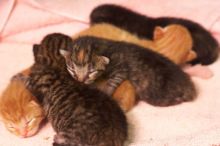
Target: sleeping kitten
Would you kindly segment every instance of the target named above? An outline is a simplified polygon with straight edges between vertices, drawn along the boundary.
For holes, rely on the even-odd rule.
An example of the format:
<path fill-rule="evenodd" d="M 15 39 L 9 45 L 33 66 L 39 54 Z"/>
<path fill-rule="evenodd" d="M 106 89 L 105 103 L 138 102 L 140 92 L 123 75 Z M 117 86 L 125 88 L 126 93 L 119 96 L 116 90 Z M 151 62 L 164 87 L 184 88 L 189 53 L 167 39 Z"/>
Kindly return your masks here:
<path fill-rule="evenodd" d="M 59 49 L 66 49 L 71 42 L 67 36 L 60 34 L 52 34 L 45 37 L 40 45 L 35 45 L 33 51 L 34 53 L 35 63 L 31 71 L 28 87 L 35 95 L 40 96 L 43 100 L 43 104 L 45 112 L 54 129 L 57 133 L 54 140 L 53 146 L 122 146 L 127 137 L 127 126 L 126 117 L 116 102 L 110 97 L 96 89 L 92 89 L 85 85 L 78 82 L 71 77 L 64 66 L 65 59 L 59 54 Z"/>
<path fill-rule="evenodd" d="M 23 75 L 19 74 L 16 74 L 11 80 L 9 84 L 2 94 L 1 98 L 0 99 L 0 116 L 7 129 L 8 130 L 15 135 L 23 138 L 33 136 L 38 131 L 40 123 L 44 119 L 44 115 L 43 110 L 36 100 L 36 99 L 26 88 L 25 82 L 22 78 Z"/>
<path fill-rule="evenodd" d="M 155 27 L 158 26 L 164 27 L 171 24 L 180 24 L 186 27 L 191 33 L 193 40 L 193 50 L 198 54 L 197 58 L 192 61 L 193 64 L 198 63 L 206 64 L 210 64 L 214 62 L 218 58 L 219 54 L 219 45 L 215 38 L 203 27 L 199 24 L 190 20 L 178 18 L 170 17 L 164 17 L 154 18 L 140 14 L 126 8 L 120 6 L 109 4 L 105 4 L 97 7 L 91 12 L 90 16 L 90 20 L 92 24 L 103 23 L 109 23 L 115 25 L 132 33 L 142 38 L 146 38 L 151 39 L 153 38 L 153 32 Z"/>
<path fill-rule="evenodd" d="M 45 48 L 45 53 L 50 52 L 54 52 L 54 56 L 51 56 L 53 60 L 56 59 L 60 62 L 59 64 L 59 68 L 61 68 L 64 70 L 66 70 L 66 66 L 65 59 L 62 59 L 64 58 L 60 56 L 59 50 L 53 48 L 58 48 L 55 46 L 62 46 L 59 49 L 63 49 L 70 50 L 72 47 L 72 40 L 70 37 L 63 34 L 57 33 L 53 33 L 55 34 L 51 34 L 43 40 L 41 46 Z M 114 95 L 113 96 L 113 97 L 119 104 L 123 111 L 129 111 L 136 103 L 136 96 L 134 88 L 129 84 L 126 82 L 124 83 L 122 83 L 116 90 Z M 105 80 L 101 80 L 103 81 L 97 81 L 96 84 L 97 88 L 101 88 L 101 86 Z M 43 102 L 42 101 L 42 99 L 38 98 L 42 96 L 37 96 L 39 101 Z M 128 93 L 123 92 L 127 89 L 129 89 L 129 91 L 127 90 Z M 37 56 L 39 57 L 35 59 L 40 59 L 41 56 Z M 57 65 L 57 63 L 55 63 L 55 68 Z M 42 58 L 41 60 L 43 60 Z M 43 57 L 44 59 L 44 56 Z M 128 94 L 129 93 L 131 94 Z"/>
<path fill-rule="evenodd" d="M 64 50 L 59 51 L 65 57 L 68 71 L 69 71 L 73 78 L 77 79 L 77 80 L 86 84 L 90 84 L 92 83 L 101 76 L 108 78 L 107 84 L 103 85 L 103 89 L 108 95 L 112 95 L 112 94 L 121 82 L 125 80 L 129 80 L 135 88 L 136 92 L 140 99 L 146 101 L 152 105 L 161 106 L 165 106 L 174 105 L 180 103 L 184 101 L 190 101 L 194 99 L 196 95 L 195 88 L 188 75 L 183 72 L 180 68 L 169 60 L 160 55 L 156 53 L 146 49 L 129 43 L 112 41 L 93 37 L 82 37 L 74 40 L 72 49 L 68 51 Z"/>
<path fill-rule="evenodd" d="M 179 65 L 182 65 L 196 58 L 196 54 L 192 49 L 193 42 L 190 33 L 184 26 L 175 24 L 168 25 L 168 26 L 163 28 L 158 26 L 154 28 L 154 39 L 152 40 L 141 38 L 120 28 L 110 24 L 104 23 L 100 23 L 102 24 L 97 24 L 93 25 L 87 29 L 84 30 L 73 36 L 73 39 L 75 39 L 82 36 L 92 36 L 111 40 L 118 41 L 124 41 L 126 42 L 135 44 L 152 50 L 165 56 L 171 60 L 175 63 Z"/>
<path fill-rule="evenodd" d="M 144 39 L 137 36 L 115 26 L 110 24 L 104 23 L 96 24 L 74 35 L 72 39 L 77 39 L 78 37 L 85 36 L 91 36 L 108 39 L 116 41 L 124 41 L 129 43 L 133 43 L 142 47 L 151 49 L 156 52 L 160 53 L 179 65 L 181 65 L 195 58 L 196 56 L 195 52 L 191 50 L 192 48 L 192 38 L 188 30 L 184 27 L 180 25 L 173 24 L 168 26 L 164 28 L 156 27 L 154 31 L 154 40 Z M 113 97 L 125 112 L 129 110 L 136 104 L 136 95 L 135 90 L 131 83 L 127 79 L 118 87 L 113 95 Z M 101 89 L 103 85 L 108 80 L 100 78 L 94 82 L 98 89 Z"/>

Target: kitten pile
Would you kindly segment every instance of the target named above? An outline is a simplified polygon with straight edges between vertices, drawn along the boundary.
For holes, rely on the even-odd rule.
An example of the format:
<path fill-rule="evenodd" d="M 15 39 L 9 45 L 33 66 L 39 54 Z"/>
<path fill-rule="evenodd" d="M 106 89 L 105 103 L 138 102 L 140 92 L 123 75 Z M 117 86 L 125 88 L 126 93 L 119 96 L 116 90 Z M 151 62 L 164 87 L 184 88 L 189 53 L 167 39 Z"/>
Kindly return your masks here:
<path fill-rule="evenodd" d="M 46 116 L 56 133 L 54 139 L 53 146 L 123 146 L 128 136 L 128 125 L 125 114 L 129 110 L 139 101 L 143 101 L 156 106 L 169 106 L 191 101 L 196 100 L 197 92 L 195 86 L 188 75 L 181 70 L 180 65 L 189 61 L 192 63 L 210 64 L 216 60 L 218 56 L 217 49 L 219 47 L 216 40 L 203 27 L 196 23 L 188 20 L 176 18 L 152 18 L 138 14 L 125 8 L 114 5 L 101 5 L 93 10 L 90 16 L 92 26 L 89 28 L 71 37 L 58 33 L 49 34 L 43 38 L 40 44 L 33 45 L 34 64 L 27 70 L 14 76 L 2 95 L 0 102 L 0 115 L 7 129 L 12 133 L 21 137 L 28 137 L 33 135 L 37 132 L 42 121 Z M 13 108 L 8 108 L 12 104 L 14 104 Z M 154 41 L 148 40 L 154 37 Z M 122 14 L 119 16 L 114 14 Z"/>

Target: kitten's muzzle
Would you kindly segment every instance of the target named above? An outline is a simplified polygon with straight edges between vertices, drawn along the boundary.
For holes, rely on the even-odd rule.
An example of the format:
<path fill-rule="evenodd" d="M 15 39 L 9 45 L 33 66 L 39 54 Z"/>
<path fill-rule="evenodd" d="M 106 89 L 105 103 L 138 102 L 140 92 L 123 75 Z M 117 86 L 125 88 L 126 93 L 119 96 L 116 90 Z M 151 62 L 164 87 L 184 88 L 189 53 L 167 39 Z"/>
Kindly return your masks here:
<path fill-rule="evenodd" d="M 85 82 L 86 78 L 87 80 L 87 76 L 85 77 L 78 77 L 77 75 L 77 80 L 80 82 Z"/>

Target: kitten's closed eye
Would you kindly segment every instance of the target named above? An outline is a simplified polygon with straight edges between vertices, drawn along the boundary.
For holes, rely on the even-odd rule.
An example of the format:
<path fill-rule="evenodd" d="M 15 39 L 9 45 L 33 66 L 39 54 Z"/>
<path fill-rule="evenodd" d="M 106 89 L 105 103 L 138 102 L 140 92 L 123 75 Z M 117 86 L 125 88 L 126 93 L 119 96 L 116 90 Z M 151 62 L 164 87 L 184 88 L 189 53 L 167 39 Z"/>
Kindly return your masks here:
<path fill-rule="evenodd" d="M 10 123 L 6 125 L 7 127 L 10 131 L 14 131 L 15 130 L 15 126 L 12 124 Z"/>
<path fill-rule="evenodd" d="M 95 70 L 97 71 L 90 72 L 87 79 L 86 79 L 84 83 L 86 84 L 90 84 L 94 82 L 97 77 L 101 74 L 101 71 Z"/>
<path fill-rule="evenodd" d="M 29 120 L 25 123 L 28 125 L 32 125 L 33 123 L 36 119 L 37 118 L 33 118 Z"/>
<path fill-rule="evenodd" d="M 67 69 L 71 76 L 75 79 L 77 79 L 77 77 L 76 73 L 74 69 L 68 66 L 67 65 Z"/>

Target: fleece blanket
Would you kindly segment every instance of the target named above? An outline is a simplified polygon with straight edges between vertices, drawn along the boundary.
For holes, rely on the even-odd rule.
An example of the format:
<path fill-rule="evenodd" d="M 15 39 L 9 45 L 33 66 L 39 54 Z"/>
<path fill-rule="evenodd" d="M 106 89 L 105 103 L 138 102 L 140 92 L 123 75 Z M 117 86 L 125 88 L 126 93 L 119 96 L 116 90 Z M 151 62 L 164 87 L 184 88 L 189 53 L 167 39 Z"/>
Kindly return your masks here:
<path fill-rule="evenodd" d="M 134 10 L 143 14 L 157 17 L 162 16 L 170 16 L 187 18 L 198 22 L 206 28 L 220 41 L 220 1 L 216 0 L 209 2 L 205 0 L 187 0 L 180 2 L 173 0 L 162 1 L 154 0 L 132 0 L 128 1 L 124 0 L 86 0 L 82 1 L 78 0 L 73 1 L 65 0 L 55 0 L 51 1 L 37 0 L 0 0 L 0 73 L 1 77 L 0 82 L 0 92 L 4 89 L 9 82 L 10 77 L 14 74 L 28 67 L 33 63 L 32 46 L 33 43 L 38 43 L 46 34 L 54 32 L 61 32 L 69 35 L 73 35 L 89 26 L 89 14 L 94 7 L 100 4 L 107 3 L 112 3 L 121 5 Z M 129 126 L 129 138 L 125 146 L 220 146 L 220 101 L 219 97 L 220 93 L 220 60 L 215 61 L 212 65 L 206 66 L 211 70 L 213 74 L 211 78 L 204 79 L 196 77 L 192 77 L 193 82 L 195 83 L 199 93 L 198 97 L 195 101 L 174 106 L 168 107 L 155 107 L 143 102 L 139 102 L 127 115 Z M 22 139 L 11 134 L 5 129 L 4 125 L 0 121 L 0 146 L 50 146 L 53 140 L 54 131 L 49 123 L 42 127 L 38 133 L 33 137 Z"/>

